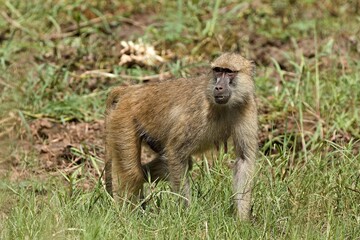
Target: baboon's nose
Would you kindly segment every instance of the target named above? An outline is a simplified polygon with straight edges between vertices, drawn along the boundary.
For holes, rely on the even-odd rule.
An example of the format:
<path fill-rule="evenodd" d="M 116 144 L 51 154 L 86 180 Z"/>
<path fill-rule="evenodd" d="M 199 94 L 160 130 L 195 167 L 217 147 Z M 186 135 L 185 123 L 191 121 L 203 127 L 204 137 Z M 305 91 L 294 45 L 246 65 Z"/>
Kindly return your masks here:
<path fill-rule="evenodd" d="M 216 86 L 215 89 L 217 91 L 222 91 L 223 89 L 223 87 L 221 86 Z"/>

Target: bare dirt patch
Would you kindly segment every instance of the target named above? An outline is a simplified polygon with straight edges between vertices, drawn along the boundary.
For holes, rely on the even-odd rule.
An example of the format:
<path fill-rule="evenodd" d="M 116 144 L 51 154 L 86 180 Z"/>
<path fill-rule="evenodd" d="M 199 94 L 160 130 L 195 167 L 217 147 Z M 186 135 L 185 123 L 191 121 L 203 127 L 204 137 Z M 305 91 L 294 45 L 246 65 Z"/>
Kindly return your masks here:
<path fill-rule="evenodd" d="M 103 139 L 103 121 L 101 120 L 89 123 L 81 122 L 72 122 L 64 124 L 51 121 L 51 119 L 44 118 L 31 121 L 30 126 L 31 132 L 34 139 L 34 147 L 39 154 L 39 159 L 46 170 L 50 171 L 68 167 L 70 162 L 81 162 L 81 156 L 75 155 L 72 149 L 81 149 L 84 154 L 89 154 L 102 160 L 104 156 Z"/>
<path fill-rule="evenodd" d="M 104 151 L 103 142 L 103 121 L 100 120 L 88 123 L 82 122 L 71 122 L 61 123 L 48 118 L 42 118 L 29 121 L 28 125 L 25 127 L 19 119 L 13 118 L 18 125 L 17 130 L 12 131 L 6 140 L 1 141 L 3 147 L 7 154 L 2 154 L 0 165 L 0 177 L 7 177 L 12 181 L 19 181 L 33 177 L 40 179 L 44 179 L 51 175 L 61 175 L 60 172 L 66 175 L 70 174 L 83 164 L 87 172 L 92 176 L 99 177 L 103 166 Z M 93 161 L 96 162 L 98 169 L 94 168 Z"/>

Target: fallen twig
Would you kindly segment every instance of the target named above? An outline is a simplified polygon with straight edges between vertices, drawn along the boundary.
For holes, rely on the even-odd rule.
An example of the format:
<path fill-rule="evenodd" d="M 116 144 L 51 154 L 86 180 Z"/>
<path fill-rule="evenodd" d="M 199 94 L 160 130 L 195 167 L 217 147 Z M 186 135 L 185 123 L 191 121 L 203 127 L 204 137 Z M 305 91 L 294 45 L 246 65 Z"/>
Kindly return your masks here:
<path fill-rule="evenodd" d="M 29 34 L 29 35 L 33 35 L 35 34 L 24 27 L 19 23 L 17 21 L 12 19 L 5 11 L 1 11 L 0 13 L 3 18 L 14 27 L 20 29 L 20 30 L 25 32 Z"/>
<path fill-rule="evenodd" d="M 5 131 L 1 132 L 0 133 L 0 139 L 6 135 L 7 135 L 14 129 L 15 125 L 14 123 L 14 125 L 6 129 Z"/>
<path fill-rule="evenodd" d="M 128 80 L 137 80 L 141 81 L 148 80 L 153 80 L 158 79 L 162 80 L 166 78 L 169 78 L 173 75 L 169 72 L 166 72 L 158 74 L 153 75 L 141 76 L 134 76 L 122 74 L 119 75 L 111 73 L 106 72 L 106 68 L 105 70 L 93 70 L 87 71 L 83 73 L 78 77 L 83 78 L 87 76 L 99 76 L 111 78 L 120 78 Z"/>
<path fill-rule="evenodd" d="M 8 117 L 0 120 L 0 125 L 2 125 L 7 122 L 11 120 L 14 120 L 15 118 L 11 116 L 12 117 Z"/>
<path fill-rule="evenodd" d="M 7 83 L 3 80 L 0 78 L 0 84 L 6 87 L 13 88 L 15 87 Z"/>

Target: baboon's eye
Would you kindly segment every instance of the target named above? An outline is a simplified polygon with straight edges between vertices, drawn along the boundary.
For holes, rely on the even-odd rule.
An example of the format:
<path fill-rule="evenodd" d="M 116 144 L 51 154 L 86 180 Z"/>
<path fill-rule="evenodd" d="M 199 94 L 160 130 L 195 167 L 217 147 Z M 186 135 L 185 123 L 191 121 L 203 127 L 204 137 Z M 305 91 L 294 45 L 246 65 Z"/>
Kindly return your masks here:
<path fill-rule="evenodd" d="M 220 72 L 222 72 L 222 68 L 216 67 L 212 69 L 214 70 L 213 71 L 217 73 Z"/>
<path fill-rule="evenodd" d="M 227 73 L 227 76 L 231 79 L 235 78 L 236 74 L 236 72 L 230 72 L 232 73 Z"/>
<path fill-rule="evenodd" d="M 217 67 L 213 68 L 214 73 L 215 72 L 228 73 L 232 73 L 235 71 L 230 70 L 232 69 L 224 68 Z"/>
<path fill-rule="evenodd" d="M 226 68 L 225 69 L 224 67 L 223 72 L 228 73 L 233 73 L 235 72 L 230 69 Z"/>
<path fill-rule="evenodd" d="M 215 67 L 214 69 L 213 67 L 213 72 L 215 77 L 217 78 L 225 76 L 224 75 L 224 74 L 230 79 L 230 83 L 232 83 L 234 78 L 235 78 L 238 72 L 236 71 L 232 71 L 231 69 L 225 68 Z"/>

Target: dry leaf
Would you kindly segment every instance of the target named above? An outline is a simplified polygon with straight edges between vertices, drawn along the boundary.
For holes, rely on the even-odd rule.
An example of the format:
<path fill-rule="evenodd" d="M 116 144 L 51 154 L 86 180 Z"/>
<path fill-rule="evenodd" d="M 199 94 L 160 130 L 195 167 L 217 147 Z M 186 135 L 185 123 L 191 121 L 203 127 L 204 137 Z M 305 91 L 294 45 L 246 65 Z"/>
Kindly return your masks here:
<path fill-rule="evenodd" d="M 143 42 L 140 38 L 136 44 L 132 41 L 123 41 L 119 44 L 123 47 L 121 51 L 121 56 L 119 64 L 121 66 L 125 65 L 129 66 L 133 65 L 148 66 L 154 66 L 160 63 L 164 62 L 164 58 L 163 58 L 159 55 L 157 53 L 154 47 L 150 45 Z"/>

